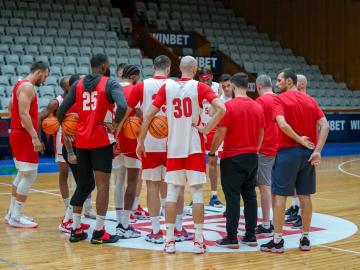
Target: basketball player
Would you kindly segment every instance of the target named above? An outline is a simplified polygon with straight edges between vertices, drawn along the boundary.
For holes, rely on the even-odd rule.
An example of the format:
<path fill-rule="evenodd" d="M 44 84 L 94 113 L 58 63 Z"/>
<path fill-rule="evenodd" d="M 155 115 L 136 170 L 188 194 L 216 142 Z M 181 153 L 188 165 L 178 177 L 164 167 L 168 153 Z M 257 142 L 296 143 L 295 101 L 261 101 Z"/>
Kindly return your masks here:
<path fill-rule="evenodd" d="M 205 147 L 202 133 L 206 135 L 216 126 L 225 112 L 225 107 L 222 100 L 217 97 L 210 87 L 193 79 L 197 71 L 197 60 L 190 56 L 186 56 L 181 59 L 180 65 L 181 77 L 178 81 L 167 80 L 158 92 L 153 103 L 147 111 L 144 120 L 138 140 L 137 153 L 140 158 L 146 150 L 144 143 L 150 123 L 153 117 L 160 111 L 162 106 L 166 104 L 166 113 L 168 124 L 167 161 L 165 180 L 168 184 L 167 202 L 166 209 L 166 238 L 164 251 L 168 253 L 176 253 L 174 234 L 176 215 L 176 203 L 179 196 L 183 196 L 183 193 L 186 182 L 188 182 L 192 196 L 193 206 L 193 215 L 195 231 L 194 244 L 194 253 L 202 253 L 206 252 L 206 247 L 204 243 L 202 231 L 204 217 L 203 186 L 206 181 Z M 216 110 L 215 114 L 205 127 L 200 126 L 200 117 L 203 101 L 205 98 Z M 201 130 L 201 134 L 197 129 Z"/>
<path fill-rule="evenodd" d="M 229 74 L 222 74 L 219 79 L 219 82 L 222 93 L 220 96 L 221 99 L 225 102 L 232 99 L 234 94 L 232 89 L 230 79 L 231 79 L 231 75 Z"/>
<path fill-rule="evenodd" d="M 217 194 L 218 172 L 217 163 L 216 166 L 209 165 L 209 175 L 211 187 L 211 191 L 209 203 L 210 206 L 217 207 L 221 208 L 223 205 L 218 198 Z M 210 67 L 204 67 L 199 70 L 199 81 L 211 87 L 214 93 L 218 96 L 220 96 L 219 88 L 219 84 L 213 81 L 213 75 Z M 203 100 L 203 110 L 201 116 L 201 121 L 204 126 L 209 122 L 211 118 L 210 111 L 211 105 L 205 100 Z M 212 142 L 216 129 L 213 129 L 206 137 L 205 147 L 207 152 L 210 151 L 211 146 Z M 216 153 L 216 160 L 218 153 Z"/>
<path fill-rule="evenodd" d="M 147 201 L 152 227 L 152 232 L 146 236 L 145 240 L 152 243 L 161 244 L 164 242 L 163 235 L 160 226 L 160 208 L 161 204 L 160 196 L 166 169 L 166 139 L 156 139 L 148 132 L 144 142 L 146 152 L 142 158 L 142 178 L 146 180 L 147 188 Z M 159 89 L 167 80 L 170 73 L 171 61 L 166 55 L 160 55 L 154 59 L 154 73 L 153 77 L 145 80 L 135 86 L 128 102 L 128 106 L 132 109 L 139 103 L 141 108 L 144 112 L 148 111 Z M 174 236 L 176 241 L 192 240 L 194 235 L 186 231 L 182 225 L 183 201 L 181 198 L 177 203 L 177 212 Z M 156 115 L 165 115 L 166 108 L 164 105 Z M 161 197 L 166 197 L 166 189 L 164 194 Z"/>
<path fill-rule="evenodd" d="M 49 67 L 47 63 L 40 61 L 32 64 L 29 75 L 23 80 L 18 81 L 15 85 L 13 89 L 11 104 L 11 130 L 9 140 L 14 160 L 15 165 L 18 171 L 12 185 L 12 191 L 11 200 L 8 212 L 5 219 L 11 227 L 28 228 L 34 228 L 39 225 L 31 219 L 23 216 L 23 207 L 27 199 L 30 188 L 37 177 L 38 161 L 38 152 L 43 151 L 44 147 L 39 138 L 37 130 L 38 126 L 38 107 L 36 91 L 34 86 L 39 86 L 45 81 L 49 73 Z"/>
<path fill-rule="evenodd" d="M 116 230 L 117 235 L 123 239 L 132 238 L 137 238 L 141 236 L 140 232 L 136 230 L 130 225 L 130 216 L 135 196 L 137 184 L 141 167 L 141 163 L 136 154 L 136 150 L 137 140 L 126 138 L 122 131 L 120 132 L 118 138 L 119 148 L 113 161 L 113 168 L 120 172 L 123 175 L 115 174 L 115 203 L 117 219 L 118 224 Z M 126 100 L 128 100 L 133 90 L 134 85 L 140 79 L 140 69 L 134 65 L 126 65 L 123 69 L 122 76 L 122 80 L 121 84 L 123 89 Z M 127 175 L 127 185 L 125 194 L 124 195 L 125 175 Z M 133 117 L 135 113 L 128 115 Z"/>
<path fill-rule="evenodd" d="M 263 221 L 262 224 L 258 225 L 256 229 L 256 234 L 264 236 L 272 236 L 273 232 L 273 226 L 270 219 L 270 211 L 272 198 L 271 191 L 271 176 L 272 170 L 275 160 L 278 144 L 279 133 L 277 125 L 273 120 L 273 107 L 275 95 L 272 90 L 272 85 L 271 78 L 267 75 L 259 75 L 256 80 L 256 89 L 259 95 L 256 101 L 262 108 L 264 112 L 265 122 L 264 137 L 263 142 L 258 155 L 258 167 L 256 184 L 259 189 Z"/>
<path fill-rule="evenodd" d="M 215 153 L 223 140 L 224 142 L 220 163 L 221 181 L 226 201 L 226 226 L 227 236 L 222 239 L 216 241 L 216 245 L 221 247 L 234 249 L 239 248 L 238 239 L 237 239 L 240 214 L 240 194 L 244 202 L 245 227 L 246 231 L 244 236 L 242 237 L 241 242 L 250 246 L 257 246 L 255 231 L 257 223 L 257 204 L 255 187 L 256 185 L 256 176 L 258 165 L 258 158 L 257 153 L 262 143 L 264 131 L 264 114 L 262 108 L 253 100 L 247 96 L 248 82 L 248 76 L 243 73 L 235 73 L 231 79 L 231 84 L 234 92 L 235 98 L 225 103 L 226 107 L 226 114 L 221 120 L 217 128 L 209 155 L 209 163 L 216 163 Z"/>
<path fill-rule="evenodd" d="M 124 67 L 128 64 L 125 63 L 120 63 L 117 67 L 116 71 L 116 75 L 119 82 L 121 83 L 122 81 L 122 76 Z"/>
<path fill-rule="evenodd" d="M 299 245 L 300 249 L 305 251 L 310 250 L 310 244 L 309 235 L 312 213 L 311 194 L 316 193 L 316 184 L 315 165 L 319 165 L 321 161 L 321 152 L 328 136 L 329 128 L 326 118 L 318 105 L 314 99 L 296 89 L 297 77 L 295 73 L 290 69 L 285 69 L 278 74 L 276 86 L 278 87 L 281 93 L 274 99 L 274 117 L 281 131 L 280 136 L 279 148 L 272 174 L 272 185 L 274 220 L 274 238 L 267 243 L 261 246 L 262 251 L 281 253 L 284 252 L 284 240 L 282 236 L 286 200 L 287 196 L 293 196 L 296 189 L 302 210 L 303 232 Z"/>
<path fill-rule="evenodd" d="M 57 117 L 60 124 L 64 119 L 65 115 L 72 105 L 76 104 L 79 117 L 76 135 L 76 143 L 77 151 L 76 156 L 78 164 L 78 181 L 76 189 L 70 203 L 73 207 L 73 229 L 70 236 L 70 242 L 77 242 L 87 238 L 87 233 L 83 231 L 80 225 L 82 206 L 90 192 L 88 182 L 94 172 L 97 191 L 96 207 L 97 211 L 95 229 L 92 236 L 91 243 L 95 244 L 112 243 L 119 241 L 119 236 L 108 234 L 105 230 L 104 223 L 108 205 L 109 195 L 109 183 L 113 156 L 112 145 L 115 139 L 108 133 L 102 122 L 111 122 L 114 103 L 118 106 L 115 114 L 114 127 L 117 135 L 127 107 L 121 86 L 114 79 L 110 78 L 110 64 L 107 57 L 102 54 L 97 54 L 91 58 L 91 64 L 92 74 L 86 76 L 72 85 L 68 94 L 65 98 L 57 113 Z"/>

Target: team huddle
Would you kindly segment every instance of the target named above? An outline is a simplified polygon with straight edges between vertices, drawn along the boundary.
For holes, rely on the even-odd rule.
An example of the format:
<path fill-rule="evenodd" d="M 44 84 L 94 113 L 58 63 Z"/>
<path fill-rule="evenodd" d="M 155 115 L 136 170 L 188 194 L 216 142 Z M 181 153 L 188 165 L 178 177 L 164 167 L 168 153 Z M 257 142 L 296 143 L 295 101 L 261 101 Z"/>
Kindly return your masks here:
<path fill-rule="evenodd" d="M 284 221 L 286 197 L 297 195 L 300 202 L 303 232 L 300 242 L 300 250 L 310 250 L 309 235 L 312 209 L 310 195 L 316 192 L 315 170 L 314 165 L 320 164 L 322 150 L 329 130 L 326 119 L 315 100 L 296 88 L 298 78 L 292 70 L 287 69 L 278 73 L 277 86 L 282 94 L 277 95 L 272 92 L 271 79 L 266 75 L 260 75 L 255 83 L 260 97 L 255 101 L 247 96 L 248 76 L 242 72 L 232 75 L 223 74 L 220 78 L 220 86 L 212 81 L 212 72 L 204 69 L 200 72 L 199 81 L 194 79 L 199 72 L 197 60 L 190 56 L 183 56 L 180 62 L 181 79 L 169 79 L 172 61 L 164 54 L 154 59 L 154 73 L 152 77 L 139 82 L 141 70 L 135 65 L 118 65 L 118 81 L 110 76 L 110 64 L 106 55 L 98 54 L 91 58 L 92 75 L 74 75 L 60 81 L 65 93 L 49 103 L 48 108 L 38 114 L 37 98 L 34 86 L 43 83 L 48 75 L 49 67 L 45 62 L 37 62 L 32 65 L 30 74 L 14 86 L 11 104 L 11 123 L 10 144 L 18 173 L 13 183 L 10 207 L 5 219 L 12 227 L 31 228 L 39 226 L 33 219 L 24 215 L 22 210 L 32 184 L 37 177 L 38 157 L 44 146 L 38 134 L 43 122 L 55 113 L 59 127 L 54 135 L 56 161 L 59 166 L 59 185 L 65 208 L 64 217 L 59 226 L 60 231 L 70 234 L 69 242 L 77 242 L 87 239 L 90 226 L 81 222 L 82 208 L 86 217 L 96 219 L 96 224 L 90 240 L 94 244 L 112 243 L 125 239 L 141 237 L 141 232 L 136 230 L 131 224 L 134 219 L 151 219 L 152 232 L 145 236 L 145 240 L 155 244 L 164 244 L 164 252 L 176 253 L 176 242 L 194 240 L 194 253 L 203 254 L 207 249 L 203 235 L 204 213 L 204 185 L 206 181 L 206 153 L 208 157 L 211 192 L 209 206 L 223 207 L 217 196 L 217 159 L 220 158 L 221 185 L 226 199 L 226 237 L 215 242 L 218 247 L 239 249 L 238 231 L 240 212 L 240 195 L 244 200 L 245 233 L 240 242 L 250 246 L 257 246 L 256 235 L 274 236 L 270 242 L 261 246 L 262 251 L 283 252 L 282 226 Z M 107 232 L 104 225 L 108 208 L 111 173 L 115 180 L 116 234 L 112 235 Z M 194 233 L 187 231 L 182 225 L 184 209 L 184 188 L 187 183 L 191 194 L 191 209 L 194 225 Z M 147 182 L 147 212 L 138 204 L 143 179 Z M 257 212 L 256 185 L 260 191 L 263 222 L 257 226 Z M 77 184 L 74 193 L 70 196 L 67 181 L 69 167 Z M 96 214 L 91 207 L 91 193 L 96 188 Z M 165 214 L 166 234 L 160 229 L 160 215 Z M 76 128 L 71 132 L 63 125 L 76 120 Z M 273 208 L 273 225 L 270 219 L 271 203 Z"/>

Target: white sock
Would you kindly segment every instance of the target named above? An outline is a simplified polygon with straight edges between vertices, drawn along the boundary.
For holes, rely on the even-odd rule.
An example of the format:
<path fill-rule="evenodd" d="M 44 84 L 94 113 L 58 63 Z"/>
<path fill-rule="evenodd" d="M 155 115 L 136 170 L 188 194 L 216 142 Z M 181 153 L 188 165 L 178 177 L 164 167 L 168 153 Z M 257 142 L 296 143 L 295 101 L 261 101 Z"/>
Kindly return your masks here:
<path fill-rule="evenodd" d="M 166 242 L 174 241 L 174 232 L 175 224 L 166 224 Z"/>
<path fill-rule="evenodd" d="M 301 208 L 299 208 L 298 215 L 301 216 L 302 210 L 301 212 Z"/>
<path fill-rule="evenodd" d="M 160 199 L 161 205 L 162 206 L 160 207 L 165 208 L 166 204 L 166 198 L 162 198 Z"/>
<path fill-rule="evenodd" d="M 269 220 L 268 222 L 263 222 L 262 225 L 265 229 L 269 229 L 271 224 Z"/>
<path fill-rule="evenodd" d="M 136 196 L 134 199 L 133 206 L 132 204 L 132 209 L 134 212 L 137 208 L 139 203 L 139 198 L 140 200 L 139 196 Z"/>
<path fill-rule="evenodd" d="M 18 201 L 16 199 L 13 207 L 12 216 L 15 220 L 19 220 L 22 214 L 23 202 L 20 202 Z"/>
<path fill-rule="evenodd" d="M 13 211 L 14 205 L 15 205 L 16 197 L 15 197 L 11 195 L 11 199 L 9 209 L 9 211 L 10 215 Z"/>
<path fill-rule="evenodd" d="M 104 222 L 106 217 L 104 216 L 96 215 L 96 223 L 95 230 L 97 231 L 102 229 L 104 225 Z"/>
<path fill-rule="evenodd" d="M 282 239 L 282 233 L 274 233 L 274 239 L 273 237 L 274 240 L 275 245 L 276 244 L 280 242 Z"/>
<path fill-rule="evenodd" d="M 66 222 L 73 218 L 73 207 L 70 205 L 68 205 L 67 210 L 66 208 L 65 215 L 63 221 L 64 222 Z"/>
<path fill-rule="evenodd" d="M 123 211 L 122 209 L 116 209 L 116 215 L 117 223 L 120 223 L 121 221 L 121 219 Z"/>
<path fill-rule="evenodd" d="M 302 238 L 305 237 L 309 239 L 309 232 L 303 232 L 302 234 Z"/>
<path fill-rule="evenodd" d="M 300 207 L 300 203 L 298 197 L 292 197 L 292 205 L 293 207 L 297 206 Z"/>
<path fill-rule="evenodd" d="M 150 217 L 151 222 L 153 230 L 153 233 L 156 234 L 160 231 L 160 217 L 158 216 L 154 217 Z"/>
<path fill-rule="evenodd" d="M 64 201 L 65 209 L 67 209 L 70 204 L 70 198 L 64 198 L 63 201 Z"/>
<path fill-rule="evenodd" d="M 217 196 L 217 191 L 211 191 L 211 197 L 216 196 Z"/>
<path fill-rule="evenodd" d="M 91 198 L 87 198 L 84 203 L 85 210 L 93 208 L 92 207 L 92 202 Z"/>
<path fill-rule="evenodd" d="M 203 243 L 203 224 L 194 224 L 195 232 L 195 241 L 197 241 L 199 243 Z"/>
<path fill-rule="evenodd" d="M 79 228 L 80 228 L 81 220 L 81 213 L 73 213 L 73 220 L 72 229 L 75 230 Z"/>
<path fill-rule="evenodd" d="M 176 220 L 175 227 L 177 231 L 182 231 L 182 220 L 183 216 L 181 213 L 180 215 L 176 215 Z"/>
<path fill-rule="evenodd" d="M 122 210 L 121 220 L 120 222 L 125 230 L 126 229 L 127 229 L 129 225 L 130 219 L 130 210 Z"/>

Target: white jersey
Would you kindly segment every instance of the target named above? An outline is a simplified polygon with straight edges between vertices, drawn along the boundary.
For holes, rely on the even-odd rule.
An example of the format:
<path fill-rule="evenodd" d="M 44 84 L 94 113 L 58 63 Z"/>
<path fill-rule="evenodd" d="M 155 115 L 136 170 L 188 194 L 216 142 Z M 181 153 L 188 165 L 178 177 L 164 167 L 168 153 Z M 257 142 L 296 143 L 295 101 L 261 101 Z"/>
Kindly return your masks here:
<path fill-rule="evenodd" d="M 168 158 L 185 158 L 192 154 L 205 152 L 203 150 L 201 136 L 198 131 L 192 124 L 198 125 L 200 120 L 201 108 L 199 105 L 198 88 L 198 81 L 194 80 L 178 81 L 172 81 L 168 80 L 165 88 L 166 96 L 166 107 L 167 105 L 166 113 L 168 121 L 168 155 L 167 153 Z"/>
<path fill-rule="evenodd" d="M 228 97 L 224 95 L 224 93 L 220 96 L 220 100 L 221 98 L 224 102 L 224 103 L 230 100 L 232 100 L 232 97 Z"/>
<path fill-rule="evenodd" d="M 143 101 L 140 107 L 145 114 L 148 111 L 152 104 L 154 98 L 155 98 L 156 94 L 163 84 L 170 79 L 160 78 L 162 79 L 156 78 L 148 78 L 143 81 L 144 86 L 143 93 Z M 166 148 L 167 138 L 161 139 L 155 138 L 148 132 L 145 139 L 144 144 L 146 152 L 166 152 Z M 155 115 L 160 115 L 165 116 L 166 107 L 164 106 L 160 108 L 160 111 Z"/>
<path fill-rule="evenodd" d="M 211 120 L 211 116 L 209 116 L 209 111 L 211 106 L 210 102 L 209 104 L 206 100 L 203 100 L 202 104 L 203 108 L 203 110 L 201 114 L 201 122 L 204 126 L 205 125 Z M 219 94 L 219 84 L 215 82 L 212 82 L 211 88 L 218 97 Z"/>
<path fill-rule="evenodd" d="M 60 125 L 59 128 L 54 137 L 55 150 L 55 154 L 60 155 L 62 155 L 62 149 L 63 145 L 62 140 L 62 129 Z M 60 95 L 55 98 L 58 104 L 58 108 L 60 107 L 64 99 L 64 97 Z"/>

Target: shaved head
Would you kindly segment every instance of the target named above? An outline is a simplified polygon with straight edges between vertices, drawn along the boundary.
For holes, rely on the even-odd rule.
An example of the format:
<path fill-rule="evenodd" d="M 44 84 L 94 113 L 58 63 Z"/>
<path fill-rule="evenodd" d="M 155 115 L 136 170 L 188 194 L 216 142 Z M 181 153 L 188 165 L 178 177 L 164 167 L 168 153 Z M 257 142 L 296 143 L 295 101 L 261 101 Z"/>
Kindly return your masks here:
<path fill-rule="evenodd" d="M 196 59 L 194 57 L 190 56 L 185 56 L 181 58 L 180 64 L 180 68 L 182 75 L 182 77 L 189 77 L 194 78 L 197 72 L 197 68 L 198 64 Z"/>

